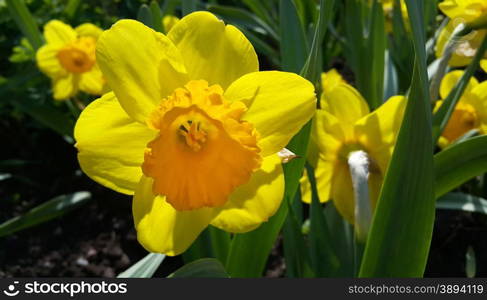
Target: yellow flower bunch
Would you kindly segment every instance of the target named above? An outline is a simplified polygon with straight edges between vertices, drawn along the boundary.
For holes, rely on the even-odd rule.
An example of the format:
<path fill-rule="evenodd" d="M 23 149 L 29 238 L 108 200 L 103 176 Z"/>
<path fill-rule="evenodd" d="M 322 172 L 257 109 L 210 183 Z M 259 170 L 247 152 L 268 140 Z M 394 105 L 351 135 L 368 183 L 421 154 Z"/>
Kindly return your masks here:
<path fill-rule="evenodd" d="M 368 181 L 369 185 L 369 196 L 372 206 L 375 206 L 384 176 L 393 151 L 398 131 L 402 122 L 406 101 L 404 96 L 395 96 L 390 98 L 376 110 L 371 113 L 367 103 L 356 89 L 344 81 L 336 71 L 333 70 L 322 75 L 323 91 L 321 98 L 321 109 L 317 110 L 311 138 L 310 162 L 314 167 L 318 196 L 322 203 L 333 199 L 335 206 L 342 216 L 351 223 L 354 224 L 354 198 L 352 182 L 348 162 L 348 157 L 352 152 L 361 150 L 367 154 L 370 164 Z M 303 201 L 309 203 L 311 198 L 307 180 L 302 178 L 302 185 Z"/>
<path fill-rule="evenodd" d="M 133 194 L 133 214 L 139 242 L 149 251 L 176 255 L 183 252 L 209 224 L 230 232 L 238 233 L 253 230 L 275 213 L 283 199 L 284 179 L 279 152 L 313 115 L 316 103 L 313 84 L 296 74 L 274 71 L 260 72 L 256 52 L 245 36 L 234 26 L 226 25 L 209 12 L 196 12 L 186 16 L 176 23 L 166 35 L 157 32 L 134 20 L 120 20 L 100 36 L 96 49 L 97 60 L 106 79 L 113 91 L 90 104 L 82 113 L 75 127 L 75 136 L 79 162 L 83 171 L 94 180 L 107 187 L 126 194 Z"/>
<path fill-rule="evenodd" d="M 443 148 L 447 146 L 471 130 L 477 129 L 481 135 L 487 133 L 487 80 L 479 84 L 477 80 L 472 77 L 463 94 L 457 104 L 438 142 L 439 146 Z M 464 72 L 460 70 L 449 72 L 443 79 L 440 86 L 440 97 L 444 100 L 460 79 Z M 442 105 L 443 100 L 440 100 L 436 102 L 435 111 Z"/>
<path fill-rule="evenodd" d="M 46 44 L 39 49 L 36 54 L 37 64 L 41 71 L 51 78 L 54 98 L 57 100 L 67 99 L 73 96 L 80 90 L 87 93 L 95 95 L 101 95 L 106 88 L 104 79 L 96 61 L 95 52 L 96 42 L 103 30 L 94 25 L 89 23 L 82 24 L 74 29 L 70 26 L 58 20 L 53 20 L 44 25 L 44 36 L 46 40 Z"/>
<path fill-rule="evenodd" d="M 445 47 L 456 26 L 462 23 L 469 23 L 479 18 L 487 16 L 487 1 L 483 0 L 443 0 L 439 5 L 440 10 L 451 19 L 441 32 L 438 38 L 436 46 L 436 56 L 438 57 L 442 56 Z M 468 65 L 475 54 L 487 32 L 487 30 L 476 30 L 457 42 L 457 47 L 452 56 L 449 62 L 450 66 L 458 67 Z M 481 63 L 482 69 L 487 70 L 487 53 L 484 59 Z"/>

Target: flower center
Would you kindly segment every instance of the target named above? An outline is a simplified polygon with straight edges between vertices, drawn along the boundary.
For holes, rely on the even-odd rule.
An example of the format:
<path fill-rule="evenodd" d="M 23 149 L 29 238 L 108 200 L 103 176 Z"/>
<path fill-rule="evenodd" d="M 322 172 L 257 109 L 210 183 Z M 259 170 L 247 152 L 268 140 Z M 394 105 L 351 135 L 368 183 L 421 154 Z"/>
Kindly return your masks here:
<path fill-rule="evenodd" d="M 96 61 L 95 56 L 95 52 L 96 40 L 92 37 L 81 37 L 76 40 L 70 43 L 65 46 L 58 52 L 57 56 L 62 66 L 68 71 L 74 73 L 83 73 L 91 70 Z"/>
<path fill-rule="evenodd" d="M 223 89 L 218 85 L 208 86 L 208 82 L 201 80 L 192 80 L 186 84 L 184 88 L 179 88 L 161 102 L 148 121 L 149 126 L 159 131 L 158 136 L 147 145 L 142 169 L 145 175 L 154 179 L 153 194 L 166 196 L 166 200 L 177 210 L 190 210 L 206 207 L 217 207 L 225 204 L 230 194 L 239 186 L 247 182 L 253 173 L 261 164 L 260 150 L 257 145 L 258 135 L 252 124 L 241 119 L 247 108 L 241 101 L 230 102 L 223 97 Z"/>
<path fill-rule="evenodd" d="M 445 129 L 444 130 L 442 135 L 450 141 L 453 141 L 460 137 L 469 131 L 478 127 L 478 120 L 477 115 L 474 108 L 469 104 L 462 103 L 458 103 L 449 120 Z"/>

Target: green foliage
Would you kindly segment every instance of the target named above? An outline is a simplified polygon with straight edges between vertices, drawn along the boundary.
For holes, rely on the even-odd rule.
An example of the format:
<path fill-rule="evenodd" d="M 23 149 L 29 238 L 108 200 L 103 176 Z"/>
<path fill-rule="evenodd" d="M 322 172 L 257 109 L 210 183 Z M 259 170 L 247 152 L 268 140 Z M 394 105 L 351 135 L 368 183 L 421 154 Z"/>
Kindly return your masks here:
<path fill-rule="evenodd" d="M 66 195 L 62 195 L 54 198 L 32 209 L 23 215 L 15 217 L 1 224 L 0 225 L 0 237 L 11 234 L 16 232 L 48 221 L 60 217 L 86 203 L 91 197 L 91 193 L 84 191 Z"/>
<path fill-rule="evenodd" d="M 427 260 L 434 220 L 434 207 L 433 186 L 434 178 L 432 144 L 432 139 L 428 136 L 431 132 L 431 118 L 430 103 L 427 85 L 426 56 L 424 47 L 425 35 L 423 24 L 423 9 L 421 2 L 407 0 L 408 9 L 413 35 L 414 46 L 416 59 L 411 89 L 404 117 L 391 161 L 384 180 L 375 212 L 360 271 L 360 277 L 422 277 Z"/>
<path fill-rule="evenodd" d="M 151 278 L 163 261 L 166 255 L 155 253 L 149 253 L 142 259 L 133 265 L 128 269 L 117 276 L 117 278 Z"/>

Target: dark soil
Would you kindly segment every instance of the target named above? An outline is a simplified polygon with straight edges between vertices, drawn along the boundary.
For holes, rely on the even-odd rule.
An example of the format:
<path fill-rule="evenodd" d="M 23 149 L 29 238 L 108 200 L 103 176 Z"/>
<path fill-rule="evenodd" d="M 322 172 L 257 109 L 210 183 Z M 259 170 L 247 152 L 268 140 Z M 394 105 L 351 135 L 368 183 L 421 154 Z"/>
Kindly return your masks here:
<path fill-rule="evenodd" d="M 28 161 L 28 164 L 0 171 L 12 173 L 14 177 L 0 182 L 0 222 L 20 214 L 58 195 L 85 190 L 92 192 L 92 199 L 89 203 L 58 219 L 0 238 L 0 277 L 114 277 L 147 254 L 137 242 L 131 214 L 131 198 L 105 188 L 92 181 L 79 171 L 74 147 L 49 130 L 29 126 L 13 119 L 8 118 L 0 121 L 0 141 L 9 141 L 8 147 L 0 147 L 0 161 L 7 159 L 18 159 Z M 437 215 L 432 246 L 426 273 L 427 277 L 465 277 L 465 255 L 468 247 L 472 246 L 476 253 L 477 265 L 477 276 L 487 277 L 487 219 L 484 215 L 463 213 L 451 211 L 437 211 Z M 279 238 L 272 253 L 265 272 L 266 277 L 283 277 L 285 273 L 285 263 L 283 258 L 281 241 Z M 179 257 L 171 258 L 167 257 L 157 272 L 155 276 L 166 276 L 183 264 Z"/>

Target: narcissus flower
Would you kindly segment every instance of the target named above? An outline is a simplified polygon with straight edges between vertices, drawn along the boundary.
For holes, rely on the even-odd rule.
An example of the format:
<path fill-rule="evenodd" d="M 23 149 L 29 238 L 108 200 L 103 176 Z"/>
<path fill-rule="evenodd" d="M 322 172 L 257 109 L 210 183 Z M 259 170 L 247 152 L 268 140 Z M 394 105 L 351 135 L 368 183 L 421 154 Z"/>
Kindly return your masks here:
<path fill-rule="evenodd" d="M 251 44 L 237 28 L 225 24 L 208 12 L 195 12 L 184 17 L 171 30 L 167 36 L 156 32 L 135 20 L 121 20 L 100 36 L 97 46 L 97 60 L 104 75 L 113 91 L 90 104 L 82 113 L 75 127 L 79 163 L 84 172 L 97 182 L 122 193 L 133 194 L 133 213 L 139 242 L 149 251 L 176 255 L 186 250 L 199 234 L 209 224 L 230 232 L 246 232 L 256 228 L 276 212 L 283 196 L 284 181 L 280 158 L 277 154 L 312 116 L 316 103 L 313 84 L 295 74 L 275 71 L 259 72 L 257 56 Z"/>
<path fill-rule="evenodd" d="M 479 84 L 477 80 L 472 77 L 463 94 L 459 100 L 438 142 L 439 145 L 442 149 L 471 130 L 477 129 L 481 135 L 487 133 L 487 80 Z M 463 75 L 463 71 L 459 70 L 448 73 L 443 79 L 440 86 L 440 95 L 442 99 L 445 99 Z M 435 111 L 443 104 L 442 100 L 436 102 Z"/>
<path fill-rule="evenodd" d="M 377 110 L 370 112 L 368 105 L 358 91 L 346 83 L 342 82 L 334 86 L 328 88 L 324 85 L 321 99 L 321 109 L 316 111 L 315 120 L 313 124 L 310 161 L 314 168 L 318 194 L 320 201 L 325 202 L 332 198 L 337 209 L 350 223 L 354 224 L 354 197 L 351 177 L 348 164 L 349 155 L 356 151 L 364 151 L 370 160 L 369 175 L 369 198 L 373 207 L 377 199 L 381 185 L 391 157 L 404 112 L 406 101 L 403 96 L 394 96 L 381 105 Z M 304 196 L 303 201 L 308 202 L 311 198 L 302 179 Z"/>
<path fill-rule="evenodd" d="M 469 23 L 479 18 L 487 16 L 487 1 L 483 0 L 443 0 L 439 5 L 440 10 L 451 19 L 441 32 L 438 38 L 436 48 L 436 56 L 438 57 L 442 56 L 445 47 L 456 26 L 462 23 Z M 458 45 L 449 62 L 449 65 L 456 67 L 468 65 L 475 54 L 487 32 L 487 30 L 476 30 L 458 41 L 457 40 Z M 487 64 L 487 61 L 482 63 L 483 64 Z M 485 57 L 487 59 L 487 53 Z"/>
<path fill-rule="evenodd" d="M 53 20 L 44 25 L 44 36 L 46 40 L 46 44 L 39 49 L 36 54 L 37 64 L 41 71 L 51 78 L 53 90 L 53 95 L 56 100 L 60 100 L 67 99 L 73 96 L 80 90 L 87 93 L 95 95 L 101 95 L 104 90 L 104 86 L 105 82 L 101 72 L 97 65 L 95 55 L 95 48 L 97 40 L 102 31 L 101 29 L 92 24 L 86 23 L 79 26 L 74 29 L 70 26 L 58 20 Z"/>

